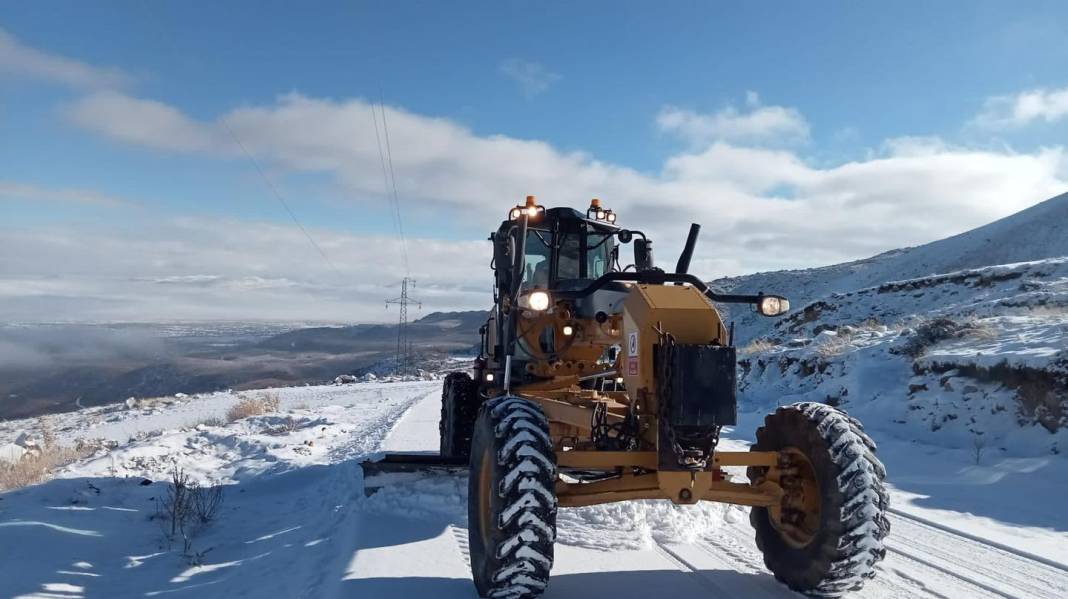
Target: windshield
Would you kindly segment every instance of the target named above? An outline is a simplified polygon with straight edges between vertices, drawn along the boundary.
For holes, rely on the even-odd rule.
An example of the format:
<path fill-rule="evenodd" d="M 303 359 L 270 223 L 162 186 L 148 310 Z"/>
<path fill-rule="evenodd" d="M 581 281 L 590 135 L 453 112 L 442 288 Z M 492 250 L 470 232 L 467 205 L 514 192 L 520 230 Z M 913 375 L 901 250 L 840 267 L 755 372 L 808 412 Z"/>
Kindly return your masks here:
<path fill-rule="evenodd" d="M 604 275 L 611 270 L 613 241 L 613 236 L 610 234 L 598 233 L 592 233 L 587 236 L 587 278 L 594 279 Z"/>
<path fill-rule="evenodd" d="M 530 229 L 527 234 L 524 270 L 522 284 L 522 289 L 541 288 L 548 288 L 550 281 L 551 247 L 553 237 L 551 232 Z"/>
<path fill-rule="evenodd" d="M 613 245 L 611 233 L 590 233 L 586 235 L 585 274 L 582 273 L 583 260 L 581 243 L 582 239 L 581 234 L 571 233 L 562 236 L 560 245 L 557 272 L 558 279 L 595 279 L 603 275 L 611 270 L 611 258 Z"/>

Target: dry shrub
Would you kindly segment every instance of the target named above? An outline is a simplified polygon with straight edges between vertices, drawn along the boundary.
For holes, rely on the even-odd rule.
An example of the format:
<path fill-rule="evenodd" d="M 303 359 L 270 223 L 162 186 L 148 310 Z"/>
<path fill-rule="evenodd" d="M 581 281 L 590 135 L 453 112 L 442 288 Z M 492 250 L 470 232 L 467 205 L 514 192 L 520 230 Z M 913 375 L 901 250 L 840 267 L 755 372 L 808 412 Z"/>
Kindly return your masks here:
<path fill-rule="evenodd" d="M 852 335 L 840 333 L 833 336 L 829 336 L 821 341 L 820 343 L 814 346 L 816 354 L 824 358 L 830 358 L 841 355 L 847 351 L 851 345 L 852 339 Z"/>
<path fill-rule="evenodd" d="M 39 483 L 47 479 L 54 470 L 91 454 L 94 450 L 88 447 L 74 448 L 60 445 L 50 427 L 43 427 L 41 431 L 41 444 L 39 448 L 27 452 L 16 462 L 0 461 L 0 491 L 9 490 Z"/>
<path fill-rule="evenodd" d="M 939 317 L 927 320 L 919 324 L 905 342 L 900 346 L 891 350 L 892 353 L 902 354 L 915 359 L 924 354 L 928 348 L 944 341 L 969 337 L 986 340 L 996 337 L 996 332 L 989 323 L 972 318 L 957 321 L 944 317 Z"/>
<path fill-rule="evenodd" d="M 257 397 L 244 397 L 227 412 L 227 420 L 231 422 L 244 418 L 278 411 L 280 404 L 279 396 L 275 393 L 270 393 Z"/>
<path fill-rule="evenodd" d="M 172 469 L 170 484 L 161 502 L 157 504 L 157 510 L 160 521 L 169 523 L 169 533 L 164 529 L 165 535 L 169 542 L 180 538 L 183 544 L 183 553 L 195 566 L 207 551 L 197 552 L 193 550 L 192 540 L 197 532 L 215 519 L 223 501 L 223 487 L 219 485 L 202 486 L 191 478 L 183 469 L 176 465 Z"/>
<path fill-rule="evenodd" d="M 766 352 L 775 347 L 773 343 L 768 340 L 763 338 L 759 338 L 752 341 L 740 349 L 740 353 L 743 355 L 748 355 Z"/>
<path fill-rule="evenodd" d="M 193 421 L 187 428 L 196 428 L 201 425 L 211 427 L 221 427 L 226 426 L 227 422 L 225 419 L 218 417 L 208 417 Z"/>

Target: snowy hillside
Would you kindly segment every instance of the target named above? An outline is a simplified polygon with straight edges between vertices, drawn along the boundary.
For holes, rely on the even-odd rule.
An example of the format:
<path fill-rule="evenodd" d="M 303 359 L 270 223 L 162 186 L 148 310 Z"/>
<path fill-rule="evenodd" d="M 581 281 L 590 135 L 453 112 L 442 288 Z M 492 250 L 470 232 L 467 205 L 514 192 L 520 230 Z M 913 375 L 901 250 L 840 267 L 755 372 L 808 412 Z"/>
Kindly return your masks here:
<path fill-rule="evenodd" d="M 218 419 L 241 398 L 222 394 L 48 416 L 44 420 L 4 422 L 0 442 L 12 441 L 20 431 L 36 435 L 46 425 L 64 442 L 96 437 L 116 443 L 61 470 L 54 481 L 0 494 L 0 597 L 377 597 L 474 597 L 466 551 L 466 479 L 437 477 L 406 483 L 364 498 L 359 459 L 384 450 L 434 450 L 437 445 L 440 381 L 278 389 L 278 411 L 225 423 Z M 889 555 L 863 597 L 1064 597 L 1068 592 L 1068 522 L 1057 498 L 1068 471 L 1063 458 L 1010 459 L 995 455 L 976 468 L 967 453 L 900 441 L 873 429 L 890 472 L 895 509 Z M 797 597 L 765 572 L 744 508 L 710 504 L 686 508 L 645 501 L 561 510 L 556 564 L 546 598 L 587 597 L 643 598 L 666 593 L 724 597 Z M 167 538 L 168 520 L 158 514 L 175 464 L 203 485 L 222 484 L 225 501 L 214 519 L 192 531 L 189 545 Z M 745 447 L 761 414 L 742 413 L 742 424 L 723 441 L 730 448 Z"/>
<path fill-rule="evenodd" d="M 812 400 L 839 405 L 868 424 L 892 432 L 897 437 L 951 447 L 971 447 L 1012 456 L 1056 455 L 1068 448 L 1068 257 L 959 272 L 889 283 L 821 299 L 776 322 L 766 341 L 751 343 L 741 361 L 740 391 L 747 409 L 765 409 L 781 402 Z"/>
<path fill-rule="evenodd" d="M 717 280 L 712 283 L 717 289 L 742 293 L 761 292 L 787 294 L 794 307 L 799 308 L 833 293 L 842 293 L 874 286 L 890 281 L 916 278 L 974 268 L 1068 256 L 1068 192 L 1008 217 L 961 234 L 917 247 L 894 250 L 869 258 L 847 263 L 811 269 L 769 272 Z M 756 315 L 749 311 L 736 308 L 730 313 L 737 320 L 739 339 L 746 340 L 765 334 L 774 322 Z"/>

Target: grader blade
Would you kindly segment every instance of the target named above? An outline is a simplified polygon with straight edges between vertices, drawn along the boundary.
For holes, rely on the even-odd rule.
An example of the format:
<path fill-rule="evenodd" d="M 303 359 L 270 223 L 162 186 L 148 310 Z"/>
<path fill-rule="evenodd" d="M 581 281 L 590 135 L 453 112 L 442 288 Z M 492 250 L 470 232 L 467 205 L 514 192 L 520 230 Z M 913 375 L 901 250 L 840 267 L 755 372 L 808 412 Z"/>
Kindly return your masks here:
<path fill-rule="evenodd" d="M 382 487 L 419 480 L 434 475 L 452 475 L 467 471 L 469 459 L 461 457 L 452 457 L 429 453 L 387 453 L 378 458 L 365 461 L 360 464 L 364 478 L 364 494 L 369 497 Z"/>

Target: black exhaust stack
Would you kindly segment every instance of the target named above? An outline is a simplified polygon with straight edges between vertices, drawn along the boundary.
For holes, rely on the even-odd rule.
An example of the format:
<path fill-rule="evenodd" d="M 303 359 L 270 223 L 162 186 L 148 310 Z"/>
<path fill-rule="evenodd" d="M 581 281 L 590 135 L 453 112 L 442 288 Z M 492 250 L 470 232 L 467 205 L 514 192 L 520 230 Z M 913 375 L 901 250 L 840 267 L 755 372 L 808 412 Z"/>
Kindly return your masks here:
<path fill-rule="evenodd" d="M 700 225 L 696 223 L 692 223 L 689 232 L 685 246 L 680 256 L 676 267 L 675 272 L 681 274 L 687 274 L 700 230 Z"/>

